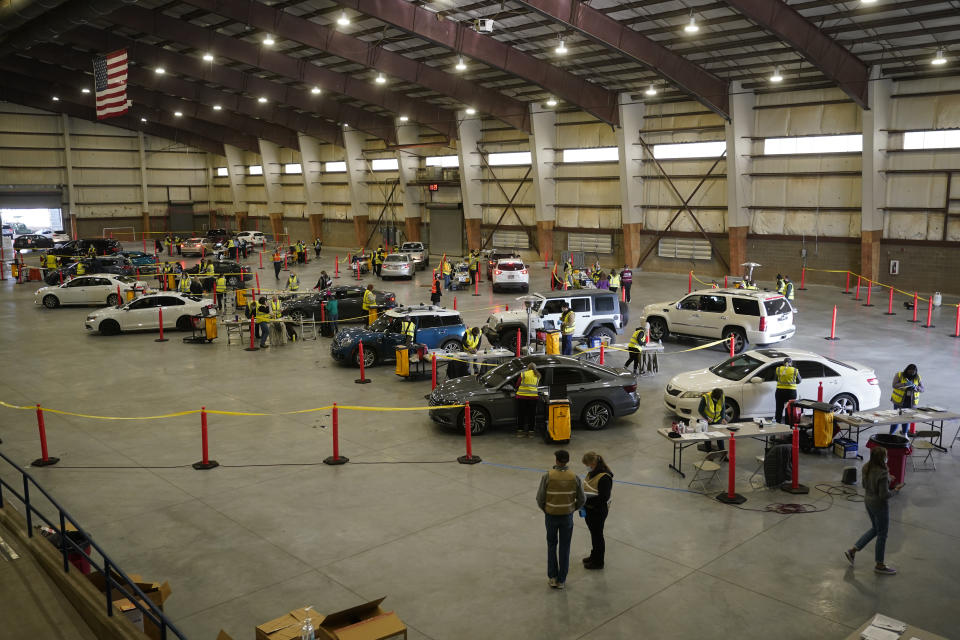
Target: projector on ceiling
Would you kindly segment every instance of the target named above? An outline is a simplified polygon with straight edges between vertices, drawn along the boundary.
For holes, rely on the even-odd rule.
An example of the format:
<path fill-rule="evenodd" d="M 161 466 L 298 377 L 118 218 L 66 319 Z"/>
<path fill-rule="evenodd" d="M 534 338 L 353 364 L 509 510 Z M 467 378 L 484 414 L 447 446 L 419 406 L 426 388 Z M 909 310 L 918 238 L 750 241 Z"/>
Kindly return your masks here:
<path fill-rule="evenodd" d="M 476 19 L 476 31 L 483 33 L 492 33 L 494 26 L 494 19 Z"/>

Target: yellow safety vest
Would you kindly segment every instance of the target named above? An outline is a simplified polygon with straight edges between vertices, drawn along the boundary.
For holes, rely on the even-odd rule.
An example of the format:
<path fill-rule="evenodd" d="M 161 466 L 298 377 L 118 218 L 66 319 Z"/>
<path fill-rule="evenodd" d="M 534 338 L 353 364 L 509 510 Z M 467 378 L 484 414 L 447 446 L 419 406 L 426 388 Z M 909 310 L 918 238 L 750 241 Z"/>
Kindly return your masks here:
<path fill-rule="evenodd" d="M 787 297 L 786 298 L 791 301 L 794 300 L 794 286 L 792 282 L 785 282 L 783 294 Z"/>
<path fill-rule="evenodd" d="M 452 272 L 452 268 L 450 263 L 448 262 L 444 262 L 442 271 L 444 275 L 448 275 Z"/>
<path fill-rule="evenodd" d="M 611 288 L 619 288 L 620 284 L 620 276 L 618 275 L 614 275 L 616 276 L 611 276 L 609 280 L 609 284 Z"/>
<path fill-rule="evenodd" d="M 364 311 L 368 311 L 376 306 L 376 298 L 372 291 L 366 289 L 363 294 L 362 307 Z"/>
<path fill-rule="evenodd" d="M 384 261 L 384 252 L 378 249 L 375 255 L 375 260 L 376 264 L 381 265 Z"/>
<path fill-rule="evenodd" d="M 576 505 L 577 487 L 577 478 L 573 472 L 566 470 L 551 469 L 548 473 L 548 479 L 546 487 L 545 506 L 544 511 L 551 515 L 570 515 L 574 510 Z"/>
<path fill-rule="evenodd" d="M 705 404 L 704 409 L 705 407 L 706 420 L 711 424 L 720 423 L 724 416 L 724 399 L 723 395 L 718 402 L 714 402 L 711 393 L 704 393 L 702 396 Z"/>
<path fill-rule="evenodd" d="M 894 387 L 892 391 L 891 400 L 894 404 L 901 404 L 905 396 L 907 389 Z M 911 381 L 901 372 L 898 372 L 896 382 L 900 384 Z M 915 390 L 913 392 L 915 405 L 919 402 L 920 392 Z M 919 373 L 913 381 L 918 387 L 921 383 L 921 378 Z"/>
<path fill-rule="evenodd" d="M 777 389 L 796 389 L 799 375 L 797 369 L 791 366 L 780 366 L 776 368 L 777 385 Z"/>
<path fill-rule="evenodd" d="M 46 256 L 47 268 L 54 269 L 57 267 L 56 256 L 52 254 L 49 254 Z"/>
<path fill-rule="evenodd" d="M 571 335 L 574 333 L 575 323 L 575 315 L 572 310 L 568 310 L 561 316 L 562 333 L 565 335 Z"/>
<path fill-rule="evenodd" d="M 464 340 L 464 345 L 467 349 L 471 350 L 475 350 L 479 345 L 481 337 L 479 334 L 475 335 L 471 332 L 468 331 L 465 335 Z"/>
<path fill-rule="evenodd" d="M 225 293 L 227 285 L 226 284 L 226 278 L 221 275 L 216 282 L 216 289 L 217 293 Z"/>
<path fill-rule="evenodd" d="M 404 321 L 401 326 L 401 333 L 407 335 L 411 340 L 414 339 L 416 327 L 415 323 L 412 321 Z"/>
<path fill-rule="evenodd" d="M 211 276 L 215 275 L 215 269 L 212 263 L 210 263 L 205 266 L 204 271 L 205 275 Z"/>
<path fill-rule="evenodd" d="M 178 286 L 179 291 L 185 293 L 190 293 L 190 279 L 183 275 L 180 279 Z"/>
<path fill-rule="evenodd" d="M 785 291 L 785 281 L 782 279 L 778 279 L 776 283 L 776 291 L 782 295 Z"/>
<path fill-rule="evenodd" d="M 86 267 L 82 262 L 77 264 L 76 271 L 76 275 L 85 275 L 86 271 Z"/>
<path fill-rule="evenodd" d="M 279 318 L 282 314 L 281 309 L 281 303 L 279 300 L 273 301 L 273 299 L 270 303 L 270 311 L 271 315 L 275 318 Z"/>
<path fill-rule="evenodd" d="M 299 282 L 297 276 L 293 274 L 291 274 L 288 279 L 287 288 L 291 291 L 297 291 L 299 288 Z"/>
<path fill-rule="evenodd" d="M 255 321 L 258 324 L 269 322 L 271 318 L 269 310 L 263 305 L 258 305 L 256 310 Z"/>
<path fill-rule="evenodd" d="M 538 398 L 538 389 L 540 377 L 535 371 L 525 370 L 521 374 L 520 385 L 516 393 L 517 397 L 527 397 Z"/>
<path fill-rule="evenodd" d="M 641 351 L 645 341 L 644 338 L 644 329 L 637 329 L 633 334 L 631 338 L 629 343 L 628 348 L 635 348 Z"/>

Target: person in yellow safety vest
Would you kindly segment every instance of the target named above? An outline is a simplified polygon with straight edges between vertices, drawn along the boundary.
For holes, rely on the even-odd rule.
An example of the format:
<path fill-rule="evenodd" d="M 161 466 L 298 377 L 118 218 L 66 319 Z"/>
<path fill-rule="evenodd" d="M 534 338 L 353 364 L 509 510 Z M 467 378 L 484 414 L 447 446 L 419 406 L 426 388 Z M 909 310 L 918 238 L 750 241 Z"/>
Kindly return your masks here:
<path fill-rule="evenodd" d="M 375 311 L 377 306 L 376 297 L 373 291 L 375 287 L 371 284 L 369 284 L 364 292 L 362 300 L 362 308 L 368 315 L 368 325 L 372 323 Z"/>
<path fill-rule="evenodd" d="M 382 265 L 384 261 L 384 250 L 381 244 L 376 250 L 374 256 L 374 264 L 375 274 L 377 277 L 381 277 Z"/>
<path fill-rule="evenodd" d="M 517 387 L 515 395 L 517 402 L 518 425 L 516 435 L 518 437 L 532 437 L 535 431 L 537 410 L 540 403 L 539 394 L 540 375 L 534 363 L 530 362 L 517 379 Z"/>
<path fill-rule="evenodd" d="M 779 272 L 776 277 L 776 290 L 778 294 L 784 294 L 785 287 L 785 283 L 784 278 Z"/>
<path fill-rule="evenodd" d="M 179 235 L 178 235 L 174 237 L 174 242 L 176 246 L 177 254 L 178 256 L 182 256 L 182 240 Z"/>
<path fill-rule="evenodd" d="M 787 300 L 792 302 L 794 299 L 794 286 L 792 282 L 788 277 L 784 277 L 784 285 L 782 293 L 785 296 Z"/>
<path fill-rule="evenodd" d="M 473 327 L 465 332 L 463 342 L 463 348 L 466 353 L 473 354 L 477 354 L 481 340 L 481 332 L 479 327 Z M 478 362 L 472 362 L 470 367 L 471 373 L 477 373 L 481 370 Z"/>
<path fill-rule="evenodd" d="M 297 276 L 295 273 L 291 272 L 286 285 L 287 290 L 295 292 L 299 290 L 299 281 Z"/>
<path fill-rule="evenodd" d="M 609 290 L 613 292 L 619 291 L 620 283 L 620 277 L 615 269 L 613 269 L 610 276 L 609 281 Z"/>
<path fill-rule="evenodd" d="M 190 277 L 186 274 L 182 274 L 179 281 L 178 286 L 178 291 L 182 293 L 190 293 Z"/>
<path fill-rule="evenodd" d="M 93 244 L 91 244 L 88 249 L 87 253 L 89 257 L 94 257 L 97 255 L 96 248 Z"/>
<path fill-rule="evenodd" d="M 476 280 L 479 276 L 480 262 L 480 255 L 477 249 L 471 251 L 469 263 L 469 269 L 471 280 L 471 285 L 475 284 Z"/>
<path fill-rule="evenodd" d="M 573 514 L 584 506 L 586 499 L 581 479 L 568 469 L 569 452 L 563 449 L 555 451 L 555 466 L 542 476 L 536 497 L 537 504 L 545 515 L 545 525 L 547 533 L 548 561 L 548 583 L 551 588 L 560 590 L 564 589 L 569 567 L 570 544 L 574 527 Z M 585 568 L 600 568 L 590 562 Z"/>
<path fill-rule="evenodd" d="M 911 363 L 901 372 L 896 373 L 893 380 L 891 400 L 895 409 L 916 407 L 919 402 L 920 393 L 924 391 L 921 378 L 918 372 L 917 365 Z M 902 430 L 902 434 L 906 435 L 910 423 L 905 423 L 898 425 L 892 425 L 890 429 L 890 434 L 894 434 L 899 425 Z"/>
<path fill-rule="evenodd" d="M 75 275 L 80 276 L 85 275 L 87 271 L 86 265 L 83 261 L 79 261 L 76 266 Z"/>
<path fill-rule="evenodd" d="M 282 316 L 282 304 L 278 296 L 274 294 L 269 304 L 269 310 L 271 318 L 278 319 Z"/>
<path fill-rule="evenodd" d="M 780 366 L 775 369 L 777 384 L 775 395 L 776 405 L 775 419 L 777 423 L 782 423 L 784 406 L 788 400 L 796 400 L 797 396 L 796 386 L 802 381 L 798 371 L 793 365 L 791 358 L 785 358 Z"/>
<path fill-rule="evenodd" d="M 415 342 L 416 324 L 407 314 L 401 323 L 401 332 L 404 336 L 404 343 L 409 346 Z"/>
<path fill-rule="evenodd" d="M 45 267 L 50 270 L 55 270 L 57 267 L 57 257 L 51 253 L 47 253 L 44 258 L 45 262 Z"/>
<path fill-rule="evenodd" d="M 759 290 L 759 288 L 752 280 L 744 279 L 742 288 L 749 290 Z"/>
<path fill-rule="evenodd" d="M 633 363 L 633 370 L 635 375 L 639 374 L 640 361 L 640 357 L 645 341 L 645 331 L 644 327 L 638 327 L 632 335 L 628 345 L 629 356 L 623 368 L 629 368 L 631 363 Z"/>
<path fill-rule="evenodd" d="M 441 270 L 443 275 L 444 281 L 444 288 L 450 291 L 451 284 L 452 266 L 449 260 L 444 258 L 441 265 Z"/>
<path fill-rule="evenodd" d="M 711 392 L 702 394 L 698 409 L 698 413 L 709 425 L 724 424 L 728 422 L 725 416 L 725 396 L 723 390 L 719 388 L 714 388 Z M 698 449 L 706 452 L 712 450 L 712 442 L 708 441 L 698 445 Z M 720 439 L 718 442 L 718 450 L 725 450 L 724 440 Z"/>
<path fill-rule="evenodd" d="M 260 348 L 267 348 L 267 340 L 269 335 L 270 311 L 265 297 L 261 296 L 258 300 L 258 304 L 255 313 L 255 329 L 260 338 Z"/>
<path fill-rule="evenodd" d="M 572 339 L 575 328 L 575 313 L 571 310 L 566 302 L 563 302 L 561 315 L 560 319 L 563 344 L 562 351 L 562 355 L 573 355 Z"/>
<path fill-rule="evenodd" d="M 221 274 L 217 277 L 215 285 L 215 290 L 217 297 L 217 304 L 219 310 L 223 311 L 225 302 L 224 301 L 226 295 L 227 285 L 225 276 Z"/>
<path fill-rule="evenodd" d="M 572 264 L 569 260 L 564 263 L 563 282 L 566 287 L 572 287 L 573 283 L 572 281 L 573 269 Z"/>

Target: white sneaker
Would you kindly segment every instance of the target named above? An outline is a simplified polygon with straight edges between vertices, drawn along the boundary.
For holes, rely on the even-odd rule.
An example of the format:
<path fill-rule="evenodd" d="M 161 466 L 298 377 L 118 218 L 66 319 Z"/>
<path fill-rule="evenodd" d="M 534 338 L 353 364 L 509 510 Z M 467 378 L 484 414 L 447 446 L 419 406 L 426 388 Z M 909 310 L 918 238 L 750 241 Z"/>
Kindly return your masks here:
<path fill-rule="evenodd" d="M 552 588 L 558 588 L 558 583 L 556 579 L 554 578 L 549 578 L 548 583 L 548 585 Z"/>

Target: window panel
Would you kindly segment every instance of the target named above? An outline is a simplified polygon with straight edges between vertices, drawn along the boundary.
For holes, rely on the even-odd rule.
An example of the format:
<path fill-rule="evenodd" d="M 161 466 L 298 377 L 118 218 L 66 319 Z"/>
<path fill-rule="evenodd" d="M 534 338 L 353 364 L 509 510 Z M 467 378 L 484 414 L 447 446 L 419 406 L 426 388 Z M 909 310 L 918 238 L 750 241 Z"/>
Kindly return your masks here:
<path fill-rule="evenodd" d="M 960 148 L 960 130 L 932 130 L 926 131 L 905 132 L 904 136 L 903 149 L 930 149 L 953 148 Z"/>
<path fill-rule="evenodd" d="M 383 159 L 375 159 L 371 161 L 371 167 L 373 171 L 398 171 L 399 167 L 398 160 L 395 158 L 385 158 Z"/>
<path fill-rule="evenodd" d="M 263 175 L 263 169 L 262 165 L 252 165 L 248 167 L 248 175 Z"/>
<path fill-rule="evenodd" d="M 433 166 L 449 168 L 455 168 L 459 166 L 459 159 L 457 155 L 448 155 L 446 156 L 436 156 L 426 157 L 425 162 L 425 166 Z"/>
<path fill-rule="evenodd" d="M 326 162 L 324 165 L 324 171 L 332 173 L 346 172 L 346 162 L 339 161 L 341 162 Z"/>
<path fill-rule="evenodd" d="M 215 169 L 216 173 L 215 175 L 218 177 L 228 177 L 229 173 L 227 167 L 218 167 Z"/>
<path fill-rule="evenodd" d="M 529 165 L 532 161 L 531 152 L 527 151 L 525 152 L 515 152 L 493 153 L 488 154 L 487 158 L 488 164 L 492 166 L 513 165 Z"/>
<path fill-rule="evenodd" d="M 764 155 L 799 154 L 824 154 L 846 152 L 862 152 L 862 134 L 853 135 L 825 136 L 812 136 L 781 138 L 768 138 L 764 140 Z"/>
<path fill-rule="evenodd" d="M 672 144 L 659 144 L 653 146 L 653 154 L 655 158 L 660 159 L 693 158 L 714 158 L 722 154 L 726 149 L 726 141 L 712 141 L 710 142 Z"/>
<path fill-rule="evenodd" d="M 299 163 L 288 163 L 284 165 L 284 174 L 302 174 L 302 165 Z"/>
<path fill-rule="evenodd" d="M 601 148 L 592 148 L 566 149 L 562 150 L 562 162 L 567 163 L 619 161 L 619 151 L 617 147 L 603 147 Z"/>
<path fill-rule="evenodd" d="M 576 313 L 581 312 L 590 312 L 590 298 L 573 298 L 571 301 L 571 306 L 572 310 Z"/>

